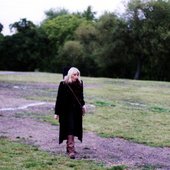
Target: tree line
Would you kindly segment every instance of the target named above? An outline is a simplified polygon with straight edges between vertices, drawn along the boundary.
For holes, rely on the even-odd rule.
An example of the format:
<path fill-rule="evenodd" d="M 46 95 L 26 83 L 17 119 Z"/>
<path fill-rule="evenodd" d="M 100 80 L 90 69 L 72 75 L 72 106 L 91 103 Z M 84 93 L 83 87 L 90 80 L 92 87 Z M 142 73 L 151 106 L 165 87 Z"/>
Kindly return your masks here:
<path fill-rule="evenodd" d="M 40 25 L 36 25 L 32 22 L 24 18 L 19 21 L 12 23 L 9 27 L 13 34 L 4 36 L 1 32 L 0 35 L 0 70 L 27 71 L 37 71 L 61 73 L 65 66 L 73 66 L 78 67 L 84 76 L 94 76 L 118 78 L 140 79 L 151 80 L 170 81 L 170 0 L 130 0 L 126 5 L 126 11 L 122 14 L 114 12 L 105 12 L 100 16 L 96 17 L 96 14 L 89 5 L 86 10 L 82 12 L 74 12 L 70 13 L 67 9 L 51 9 L 45 12 L 46 18 L 42 21 Z M 0 32 L 3 30 L 3 24 L 0 22 Z"/>

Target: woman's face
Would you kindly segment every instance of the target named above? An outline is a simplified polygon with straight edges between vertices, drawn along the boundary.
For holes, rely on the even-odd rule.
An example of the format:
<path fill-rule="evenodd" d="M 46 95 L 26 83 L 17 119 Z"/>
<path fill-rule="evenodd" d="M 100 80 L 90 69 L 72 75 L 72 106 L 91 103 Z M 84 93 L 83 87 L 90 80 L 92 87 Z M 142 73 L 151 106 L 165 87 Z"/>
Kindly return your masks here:
<path fill-rule="evenodd" d="M 78 79 L 79 75 L 79 73 L 73 73 L 71 76 L 72 81 L 74 82 Z"/>

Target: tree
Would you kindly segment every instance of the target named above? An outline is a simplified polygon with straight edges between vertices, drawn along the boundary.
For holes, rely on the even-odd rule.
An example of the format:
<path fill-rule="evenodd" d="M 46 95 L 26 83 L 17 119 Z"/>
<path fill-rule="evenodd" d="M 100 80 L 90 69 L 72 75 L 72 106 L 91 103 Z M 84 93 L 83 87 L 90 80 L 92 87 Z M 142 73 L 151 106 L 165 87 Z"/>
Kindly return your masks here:
<path fill-rule="evenodd" d="M 42 27 L 47 34 L 50 40 L 54 42 L 56 47 L 57 46 L 63 45 L 66 40 L 73 40 L 74 36 L 74 32 L 78 26 L 79 26 L 82 21 L 83 20 L 79 17 L 74 15 L 69 14 L 67 15 L 62 15 L 47 21 L 43 23 L 41 27 Z"/>
<path fill-rule="evenodd" d="M 75 39 L 80 42 L 80 44 L 84 47 L 82 48 L 83 52 L 82 57 L 83 59 L 81 63 L 81 72 L 84 74 L 82 75 L 90 76 L 94 75 L 93 76 L 97 75 L 98 70 L 97 68 L 97 64 L 95 60 L 95 56 L 94 53 L 97 47 L 96 48 L 97 34 L 97 30 L 93 21 L 85 20 L 85 21 L 81 23 L 79 27 L 76 29 L 75 34 Z"/>
<path fill-rule="evenodd" d="M 95 18 L 96 12 L 94 12 L 93 13 L 92 8 L 93 7 L 89 6 L 87 7 L 87 11 L 86 9 L 82 14 L 82 17 L 85 17 L 87 21 L 88 20 L 93 21 Z"/>
<path fill-rule="evenodd" d="M 47 18 L 46 17 L 45 22 L 46 20 L 50 20 L 59 16 L 65 15 L 69 14 L 69 11 L 63 8 L 64 9 L 51 9 L 47 11 L 45 11 L 45 14 Z"/>
<path fill-rule="evenodd" d="M 1 33 L 3 29 L 3 26 L 0 22 L 0 42 L 1 44 L 1 40 L 2 41 L 4 37 L 2 33 Z M 0 45 L 0 46 L 1 46 L 2 45 Z"/>
<path fill-rule="evenodd" d="M 3 70 L 7 70 L 26 71 L 33 71 L 37 69 L 43 71 L 49 71 L 48 67 L 50 67 L 50 53 L 51 53 L 49 40 L 48 39 L 45 33 L 41 30 L 39 28 L 27 30 L 23 32 L 19 32 L 10 36 L 5 36 L 1 42 L 0 43 L 0 69 Z"/>
<path fill-rule="evenodd" d="M 58 53 L 60 54 L 58 60 L 59 58 L 61 66 L 74 66 L 79 67 L 83 61 L 83 46 L 79 43 L 81 42 L 75 41 L 66 41 L 63 47 L 61 52 Z"/>
<path fill-rule="evenodd" d="M 61 56 L 60 54 L 64 45 L 66 41 L 70 41 L 74 40 L 74 33 L 77 28 L 85 19 L 80 17 L 76 15 L 70 14 L 66 14 L 68 15 L 62 15 L 47 21 L 42 24 L 42 28 L 46 33 L 51 43 L 51 46 L 53 50 L 53 66 L 52 66 L 55 70 L 52 71 L 55 72 L 60 72 L 64 66 L 61 66 L 61 63 L 58 63 L 62 60 L 57 59 Z M 59 67 L 56 67 L 57 66 Z"/>
<path fill-rule="evenodd" d="M 170 53 L 170 46 L 167 44 L 170 44 L 170 1 L 166 1 L 160 0 L 158 1 L 151 1 L 147 3 L 146 4 L 144 10 L 143 9 L 146 20 L 145 18 L 145 23 L 144 25 L 146 30 L 148 30 L 147 32 L 148 36 L 149 52 L 149 61 L 146 69 L 147 73 L 149 79 L 165 80 L 169 80 L 170 78 L 170 67 L 169 69 L 170 61 L 170 57 L 169 59 Z"/>
<path fill-rule="evenodd" d="M 0 33 L 1 33 L 3 29 L 3 26 L 0 22 Z"/>
<path fill-rule="evenodd" d="M 117 17 L 114 13 L 104 13 L 99 19 L 96 25 L 97 25 L 98 32 L 97 36 L 98 40 L 98 47 L 96 51 L 95 52 L 97 62 L 99 67 L 100 73 L 102 76 L 113 77 L 123 77 L 127 75 L 128 74 L 127 69 L 128 62 L 127 53 L 127 47 L 128 35 L 126 22 L 122 19 Z"/>
<path fill-rule="evenodd" d="M 136 58 L 136 69 L 134 77 L 134 79 L 139 79 L 141 75 L 141 71 L 144 60 L 145 58 L 146 60 L 146 53 L 145 44 L 146 46 L 145 38 L 143 30 L 143 25 L 145 17 L 144 16 L 143 11 L 143 7 L 144 5 L 141 0 L 132 0 L 128 3 L 127 16 L 128 24 L 130 35 L 131 42 L 132 42 L 129 47 L 131 50 L 129 51 L 134 58 Z"/>
<path fill-rule="evenodd" d="M 35 28 L 35 24 L 34 26 L 33 22 L 29 21 L 28 22 L 26 18 L 24 18 L 19 21 L 12 24 L 10 24 L 10 30 L 13 31 L 11 30 L 15 29 L 15 32 L 23 32 L 28 30 L 31 29 Z"/>
<path fill-rule="evenodd" d="M 168 74 L 163 71 L 163 68 L 168 68 L 166 63 L 169 63 L 168 57 L 169 53 L 169 46 L 166 46 L 169 42 L 168 34 L 170 29 L 169 22 L 170 24 L 170 1 L 165 1 L 161 0 L 155 1 L 151 1 L 131 0 L 128 5 L 127 14 L 128 18 L 127 19 L 130 34 L 131 43 L 129 47 L 131 56 L 136 60 L 136 70 L 135 74 L 134 79 L 139 79 L 142 72 L 142 79 L 152 79 L 157 80 L 155 79 L 161 80 L 161 79 L 165 80 Z"/>

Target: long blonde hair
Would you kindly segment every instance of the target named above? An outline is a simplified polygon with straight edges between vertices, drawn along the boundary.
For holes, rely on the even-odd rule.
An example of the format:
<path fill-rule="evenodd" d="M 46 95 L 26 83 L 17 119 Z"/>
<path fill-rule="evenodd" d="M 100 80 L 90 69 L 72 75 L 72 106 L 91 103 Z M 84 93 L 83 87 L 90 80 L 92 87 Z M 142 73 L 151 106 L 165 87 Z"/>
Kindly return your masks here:
<path fill-rule="evenodd" d="M 71 67 L 68 72 L 68 73 L 64 78 L 64 82 L 67 83 L 72 83 L 72 79 L 71 76 L 76 73 L 78 74 L 78 81 L 81 82 L 80 73 L 80 71 L 75 67 Z"/>

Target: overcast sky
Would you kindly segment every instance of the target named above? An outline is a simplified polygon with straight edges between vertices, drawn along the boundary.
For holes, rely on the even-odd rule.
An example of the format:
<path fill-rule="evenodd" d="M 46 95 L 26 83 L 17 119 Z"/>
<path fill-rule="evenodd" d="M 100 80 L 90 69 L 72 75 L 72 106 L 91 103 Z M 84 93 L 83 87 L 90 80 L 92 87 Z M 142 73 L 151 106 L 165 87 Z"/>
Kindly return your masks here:
<path fill-rule="evenodd" d="M 45 17 L 45 13 L 43 12 L 47 11 L 52 8 L 53 9 L 62 9 L 62 8 L 66 9 L 70 12 L 75 12 L 79 11 L 81 12 L 85 10 L 86 10 L 89 5 L 92 7 L 92 11 L 96 11 L 98 15 L 100 15 L 106 11 L 114 12 L 115 10 L 119 12 L 123 10 L 123 6 L 122 0 L 0 0 L 0 22 L 4 27 L 3 31 L 1 32 L 5 35 L 10 34 L 9 28 L 9 24 L 11 24 L 18 21 L 23 18 L 27 18 L 26 19 L 31 21 L 35 24 L 38 25 Z"/>

